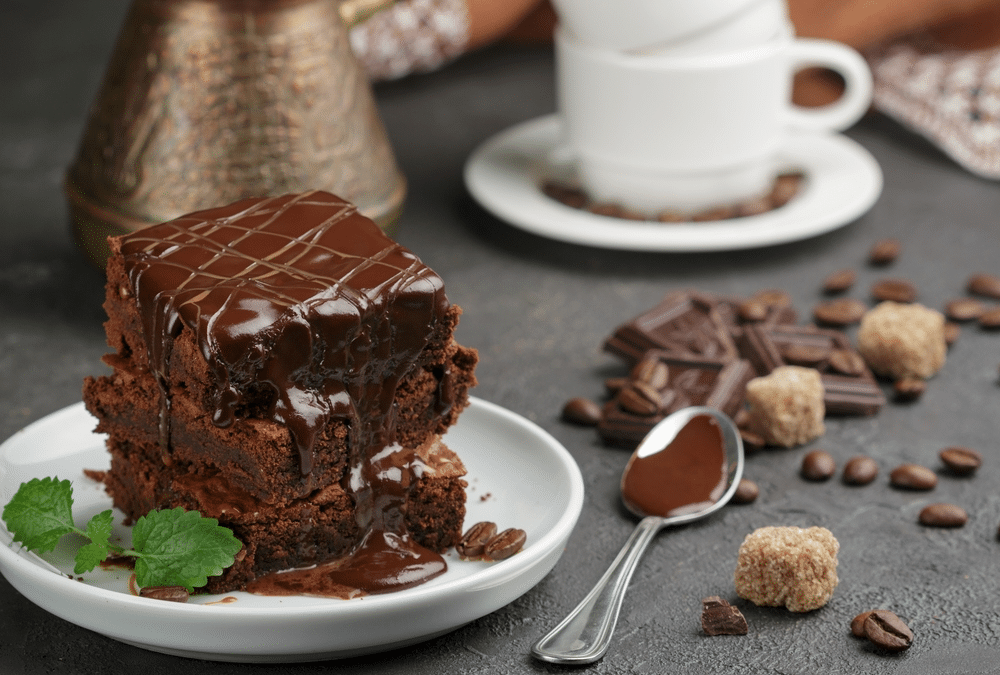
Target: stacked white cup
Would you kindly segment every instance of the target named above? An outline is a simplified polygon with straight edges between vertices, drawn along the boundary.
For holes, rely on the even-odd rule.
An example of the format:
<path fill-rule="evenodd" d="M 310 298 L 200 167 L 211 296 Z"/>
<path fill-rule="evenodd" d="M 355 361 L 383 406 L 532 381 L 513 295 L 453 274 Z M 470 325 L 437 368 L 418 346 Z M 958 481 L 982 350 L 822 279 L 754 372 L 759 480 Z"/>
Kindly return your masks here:
<path fill-rule="evenodd" d="M 575 156 L 581 182 L 592 198 L 649 214 L 667 210 L 693 212 L 767 195 L 776 175 L 780 151 L 794 131 L 826 133 L 842 130 L 861 118 L 871 103 L 872 78 L 864 59 L 851 48 L 833 41 L 795 38 L 784 0 L 553 0 L 561 22 L 556 32 L 557 96 L 567 149 Z M 829 68 L 844 78 L 845 92 L 835 103 L 817 108 L 804 108 L 791 104 L 792 77 L 798 70 L 811 67 Z"/>

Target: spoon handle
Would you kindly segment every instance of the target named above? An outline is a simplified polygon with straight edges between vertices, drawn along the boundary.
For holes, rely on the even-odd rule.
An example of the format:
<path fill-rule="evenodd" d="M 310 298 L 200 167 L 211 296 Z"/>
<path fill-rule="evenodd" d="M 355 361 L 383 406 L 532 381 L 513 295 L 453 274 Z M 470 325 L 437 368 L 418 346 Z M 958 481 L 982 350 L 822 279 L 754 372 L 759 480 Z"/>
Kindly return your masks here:
<path fill-rule="evenodd" d="M 563 664 L 586 664 L 599 660 L 608 650 L 628 583 L 645 549 L 664 523 L 664 518 L 649 516 L 641 520 L 609 568 L 582 602 L 552 630 L 537 641 L 532 648 L 532 654 L 537 658 L 547 662 Z"/>

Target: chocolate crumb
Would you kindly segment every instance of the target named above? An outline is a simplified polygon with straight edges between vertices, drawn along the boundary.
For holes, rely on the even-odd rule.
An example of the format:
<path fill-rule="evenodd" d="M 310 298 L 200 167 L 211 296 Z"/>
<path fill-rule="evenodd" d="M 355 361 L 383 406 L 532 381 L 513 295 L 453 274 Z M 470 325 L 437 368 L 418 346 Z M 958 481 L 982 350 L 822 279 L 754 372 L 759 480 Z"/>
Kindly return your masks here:
<path fill-rule="evenodd" d="M 712 596 L 702 599 L 702 607 L 701 622 L 703 631 L 709 636 L 726 635 L 746 635 L 748 631 L 748 626 L 745 618 L 739 609 L 718 596 Z"/>

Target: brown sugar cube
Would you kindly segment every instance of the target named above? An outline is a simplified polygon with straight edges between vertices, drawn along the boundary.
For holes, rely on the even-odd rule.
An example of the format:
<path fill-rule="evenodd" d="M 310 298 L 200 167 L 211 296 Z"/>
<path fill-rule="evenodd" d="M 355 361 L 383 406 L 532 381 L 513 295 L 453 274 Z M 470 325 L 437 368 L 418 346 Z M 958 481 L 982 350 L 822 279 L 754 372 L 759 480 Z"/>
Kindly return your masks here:
<path fill-rule="evenodd" d="M 746 387 L 746 398 L 748 405 L 750 430 L 761 435 L 770 446 L 791 447 L 805 443 L 821 436 L 825 431 L 823 419 L 825 414 L 824 391 L 819 372 L 814 369 L 797 366 L 782 366 L 773 370 L 769 375 L 751 380 Z"/>
<path fill-rule="evenodd" d="M 734 579 L 737 595 L 760 606 L 784 606 L 792 612 L 808 612 L 822 607 L 830 600 L 838 583 L 837 566 L 838 541 L 830 531 L 821 527 L 762 527 L 747 535 L 740 547 Z"/>
<path fill-rule="evenodd" d="M 945 334 L 945 318 L 941 313 L 919 304 L 908 304 L 886 301 L 869 310 L 862 319 L 857 335 L 858 349 L 872 370 L 881 375 L 895 379 L 906 377 L 930 378 L 944 365 L 947 349 Z"/>

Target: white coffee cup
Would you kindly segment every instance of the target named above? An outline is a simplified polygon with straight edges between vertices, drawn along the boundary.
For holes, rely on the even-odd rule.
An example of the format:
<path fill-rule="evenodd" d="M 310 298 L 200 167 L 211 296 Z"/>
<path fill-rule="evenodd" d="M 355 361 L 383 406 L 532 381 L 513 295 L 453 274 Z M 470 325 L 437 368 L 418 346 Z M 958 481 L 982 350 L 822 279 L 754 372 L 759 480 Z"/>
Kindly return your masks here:
<path fill-rule="evenodd" d="M 732 51 L 755 46 L 769 41 L 787 29 L 789 22 L 786 0 L 754 0 L 722 20 L 676 39 L 634 51 L 636 54 L 677 56 Z"/>
<path fill-rule="evenodd" d="M 872 92 L 871 72 L 862 57 L 849 47 L 828 40 L 796 39 L 789 27 L 771 40 L 753 47 L 721 53 L 676 56 L 624 54 L 583 44 L 560 29 L 556 34 L 557 100 L 563 123 L 565 148 L 575 156 L 581 181 L 591 197 L 649 213 L 670 209 L 693 211 L 766 194 L 777 172 L 777 156 L 791 130 L 830 132 L 849 127 L 868 110 Z M 809 67 L 830 68 L 844 76 L 845 94 L 835 103 L 819 108 L 803 108 L 791 104 L 791 83 L 795 71 Z"/>
<path fill-rule="evenodd" d="M 663 46 L 716 24 L 737 13 L 756 0 L 552 0 L 561 25 L 583 43 L 612 50 L 627 51 Z"/>

